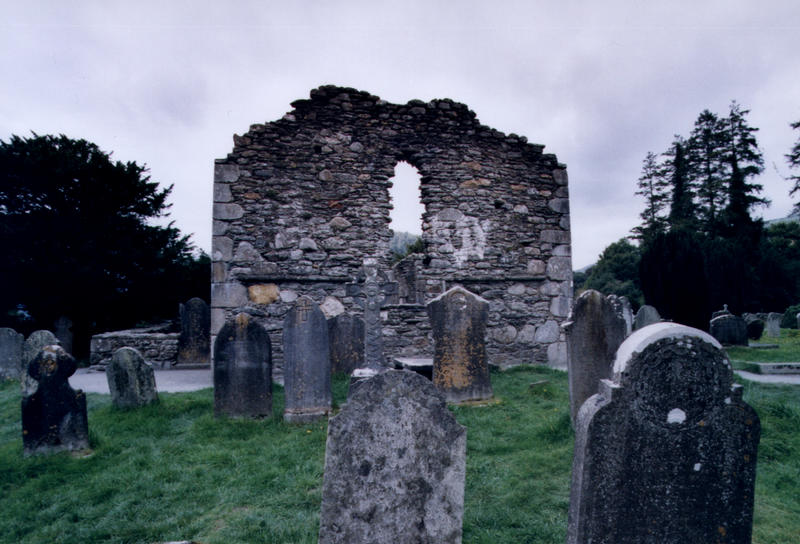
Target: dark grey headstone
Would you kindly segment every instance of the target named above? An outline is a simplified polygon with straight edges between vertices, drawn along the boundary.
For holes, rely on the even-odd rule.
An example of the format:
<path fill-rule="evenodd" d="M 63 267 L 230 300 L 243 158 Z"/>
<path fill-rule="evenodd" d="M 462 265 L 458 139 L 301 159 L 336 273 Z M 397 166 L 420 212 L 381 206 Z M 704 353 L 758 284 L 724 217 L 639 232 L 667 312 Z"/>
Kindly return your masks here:
<path fill-rule="evenodd" d="M 747 337 L 751 340 L 757 340 L 761 338 L 765 327 L 765 322 L 754 314 L 743 315 L 746 323 Z"/>
<path fill-rule="evenodd" d="M 600 390 L 583 405 L 577 419 L 567 544 L 661 544 L 750 543 L 757 450 L 761 427 L 756 413 L 742 399 L 742 387 L 733 384 L 731 366 L 720 344 L 705 332 L 672 323 L 656 323 L 636 332 L 620 347 L 614 367 L 614 380 L 602 380 Z"/>
<path fill-rule="evenodd" d="M 154 371 L 152 366 L 148 364 L 136 349 L 128 347 L 124 347 L 115 351 L 111 361 L 106 368 L 106 374 L 113 405 L 119 408 L 132 408 L 146 405 L 158 401 Z"/>
<path fill-rule="evenodd" d="M 452 544 L 461 543 L 466 452 L 466 431 L 447 408 L 443 397 L 429 380 L 413 372 L 389 370 L 362 382 L 353 392 L 341 412 L 329 420 L 319 538 L 319 544 L 415 543 Z"/>
<path fill-rule="evenodd" d="M 434 385 L 444 394 L 447 401 L 453 403 L 490 399 L 493 395 L 486 351 L 486 326 L 488 319 L 489 302 L 459 286 L 455 286 L 429 302 L 427 308 L 432 330 L 434 345 L 433 367 L 432 376 Z"/>
<path fill-rule="evenodd" d="M 780 337 L 780 325 L 782 317 L 782 314 L 774 312 L 769 312 L 766 317 L 766 332 L 767 336 L 771 337 L 776 338 Z"/>
<path fill-rule="evenodd" d="M 266 417 L 272 414 L 272 373 L 271 344 L 267 331 L 247 314 L 241 312 L 232 320 L 225 323 L 216 338 L 214 349 L 214 392 L 215 414 L 219 415 L 254 417 Z"/>
<path fill-rule="evenodd" d="M 14 329 L 8 328 L 0 328 L 0 380 L 10 379 L 17 380 L 21 378 L 23 370 L 23 353 L 24 335 L 17 333 Z"/>
<path fill-rule="evenodd" d="M 208 365 L 210 361 L 210 310 L 208 304 L 200 298 L 192 298 L 184 304 L 179 305 L 181 325 L 181 330 L 178 340 L 178 350 L 176 362 L 177 366 L 186 365 Z"/>
<path fill-rule="evenodd" d="M 65 316 L 60 316 L 54 323 L 54 334 L 58 340 L 61 347 L 63 347 L 66 352 L 72 354 L 73 346 L 73 333 L 72 328 L 73 324 L 72 320 Z"/>
<path fill-rule="evenodd" d="M 712 319 L 710 323 L 710 333 L 716 340 L 725 345 L 742 345 L 746 346 L 748 344 L 747 333 L 747 326 L 743 318 L 730 314 L 723 314 Z"/>
<path fill-rule="evenodd" d="M 634 330 L 638 330 L 652 324 L 660 322 L 661 318 L 656 308 L 650 305 L 644 305 L 640 307 L 635 316 L 634 323 Z"/>
<path fill-rule="evenodd" d="M 359 317 L 346 313 L 342 313 L 328 320 L 328 328 L 331 368 L 332 372 L 352 373 L 355 369 L 364 366 L 364 321 Z"/>
<path fill-rule="evenodd" d="M 284 379 L 285 399 L 284 420 L 290 422 L 303 422 L 321 418 L 330 412 L 332 404 L 331 381 L 331 366 L 327 323 L 324 315 L 318 306 L 307 295 L 297 299 L 292 309 L 288 312 L 284 322 L 283 335 L 284 357 Z"/>
<path fill-rule="evenodd" d="M 45 330 L 37 330 L 32 333 L 25 342 L 23 346 L 22 368 L 26 370 L 33 359 L 39 354 L 40 350 L 46 346 L 60 344 L 57 338 L 52 332 Z M 27 371 L 22 373 L 21 380 L 22 395 L 24 396 L 33 394 L 38 386 L 37 381 L 32 378 Z"/>
<path fill-rule="evenodd" d="M 27 373 L 38 384 L 33 393 L 22 397 L 22 429 L 24 453 L 28 455 L 41 453 L 45 454 L 65 450 L 81 450 L 89 448 L 86 398 L 82 391 L 73 390 L 67 380 L 76 371 L 76 360 L 58 345 L 43 346 L 27 367 Z"/>
<path fill-rule="evenodd" d="M 599 380 L 611 377 L 615 355 L 618 348 L 627 337 L 627 325 L 624 319 L 612 306 L 611 301 L 595 290 L 587 290 L 578 297 L 572 310 L 569 322 L 565 326 L 567 338 L 568 373 L 571 419 L 575 422 L 578 411 L 585 400 L 597 392 Z"/>
<path fill-rule="evenodd" d="M 628 297 L 611 294 L 607 296 L 609 302 L 618 314 L 624 321 L 626 325 L 626 337 L 632 333 L 633 329 L 634 318 L 632 308 L 630 302 L 627 298 Z"/>

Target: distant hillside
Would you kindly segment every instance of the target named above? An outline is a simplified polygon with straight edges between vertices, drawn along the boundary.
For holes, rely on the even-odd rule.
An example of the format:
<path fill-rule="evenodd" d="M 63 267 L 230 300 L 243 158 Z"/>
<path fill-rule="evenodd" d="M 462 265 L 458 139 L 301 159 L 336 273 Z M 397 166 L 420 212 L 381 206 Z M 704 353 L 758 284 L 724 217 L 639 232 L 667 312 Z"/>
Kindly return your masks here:
<path fill-rule="evenodd" d="M 397 255 L 404 255 L 409 247 L 421 237 L 418 235 L 406 232 L 395 232 L 389 246 L 390 251 Z"/>
<path fill-rule="evenodd" d="M 764 221 L 764 226 L 768 227 L 772 225 L 777 224 L 792 222 L 800 222 L 800 211 L 796 210 L 787 216 L 782 218 L 778 218 Z"/>

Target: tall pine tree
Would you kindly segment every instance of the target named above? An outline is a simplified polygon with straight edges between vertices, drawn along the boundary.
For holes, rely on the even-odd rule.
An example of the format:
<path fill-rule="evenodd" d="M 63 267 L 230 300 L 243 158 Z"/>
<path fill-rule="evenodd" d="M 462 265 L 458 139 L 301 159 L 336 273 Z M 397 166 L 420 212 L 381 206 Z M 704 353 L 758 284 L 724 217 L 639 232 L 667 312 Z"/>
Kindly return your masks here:
<path fill-rule="evenodd" d="M 718 228 L 719 214 L 726 204 L 727 198 L 725 187 L 729 168 L 725 158 L 725 152 L 727 141 L 726 123 L 715 114 L 705 109 L 697 118 L 692 132 L 687 143 L 687 161 L 690 172 L 690 176 L 696 180 L 697 189 L 699 218 L 703 232 L 712 237 L 716 234 Z"/>
<path fill-rule="evenodd" d="M 666 230 L 666 219 L 663 214 L 670 200 L 669 183 L 665 176 L 664 168 L 658 162 L 658 155 L 649 151 L 643 162 L 641 175 L 638 181 L 638 190 L 634 193 L 644 198 L 645 208 L 641 213 L 642 224 L 633 229 L 633 237 L 645 244 L 659 234 Z"/>
<path fill-rule="evenodd" d="M 789 154 L 785 155 L 790 168 L 795 168 L 800 169 L 800 136 Z M 790 194 L 794 194 L 795 192 L 800 191 L 800 174 L 793 174 L 789 179 L 794 182 L 794 187 L 790 190 Z M 791 123 L 791 127 L 796 130 L 800 129 L 800 121 Z M 798 210 L 800 210 L 800 202 L 794 206 Z"/>

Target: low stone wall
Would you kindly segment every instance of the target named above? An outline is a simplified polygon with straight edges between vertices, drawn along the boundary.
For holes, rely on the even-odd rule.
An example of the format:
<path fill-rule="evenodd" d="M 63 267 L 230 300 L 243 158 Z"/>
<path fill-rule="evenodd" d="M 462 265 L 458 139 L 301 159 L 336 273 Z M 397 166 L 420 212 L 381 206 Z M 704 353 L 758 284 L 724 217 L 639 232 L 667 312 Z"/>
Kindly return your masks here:
<path fill-rule="evenodd" d="M 92 336 L 90 344 L 90 364 L 94 367 L 100 367 L 105 368 L 110 362 L 114 352 L 119 348 L 128 347 L 138 350 L 149 364 L 158 369 L 171 367 L 177 362 L 178 342 L 179 333 L 165 332 L 170 326 L 160 326 L 147 328 L 108 332 Z"/>

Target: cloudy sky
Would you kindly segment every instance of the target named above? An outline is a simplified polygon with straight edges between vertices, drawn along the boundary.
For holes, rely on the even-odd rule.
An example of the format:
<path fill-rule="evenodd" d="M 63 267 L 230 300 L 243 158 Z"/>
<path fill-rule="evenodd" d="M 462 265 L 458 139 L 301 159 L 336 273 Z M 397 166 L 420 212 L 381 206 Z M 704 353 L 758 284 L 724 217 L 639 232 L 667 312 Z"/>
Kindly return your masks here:
<path fill-rule="evenodd" d="M 706 108 L 724 115 L 732 99 L 749 109 L 767 165 L 760 181 L 773 204 L 762 213 L 767 218 L 786 216 L 792 207 L 785 156 L 800 134 L 788 126 L 800 117 L 800 5 L 796 0 L 620 1 L 332 1 L 38 1 L 0 0 L 0 139 L 36 132 L 88 139 L 121 160 L 148 164 L 153 181 L 173 186 L 171 218 L 201 249 L 210 250 L 212 162 L 232 150 L 232 135 L 246 132 L 250 124 L 275 120 L 291 109 L 289 104 L 323 83 L 355 87 L 399 104 L 414 99 L 451 98 L 470 106 L 482 123 L 544 145 L 569 167 L 574 269 L 593 263 L 605 246 L 630 233 L 644 204 L 633 195 L 645 153 L 665 151 L 675 134 L 688 135 L 698 114 Z"/>

